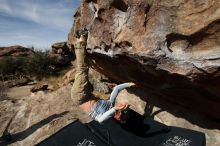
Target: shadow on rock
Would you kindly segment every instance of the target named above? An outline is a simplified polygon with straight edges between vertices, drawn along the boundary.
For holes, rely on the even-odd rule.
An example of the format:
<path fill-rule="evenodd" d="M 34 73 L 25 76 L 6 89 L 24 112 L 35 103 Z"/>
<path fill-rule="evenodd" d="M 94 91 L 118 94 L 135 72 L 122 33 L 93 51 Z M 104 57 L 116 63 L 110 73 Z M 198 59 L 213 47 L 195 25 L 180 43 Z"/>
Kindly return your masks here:
<path fill-rule="evenodd" d="M 128 88 L 128 92 L 132 93 L 139 97 L 143 100 L 147 102 L 147 104 L 145 108 L 145 116 L 153 119 L 160 113 L 165 111 L 175 116 L 175 117 L 179 117 L 183 118 L 191 123 L 203 128 L 208 129 L 220 129 L 219 121 L 215 119 L 213 119 L 202 114 L 194 111 L 191 111 L 191 109 L 187 108 L 184 107 L 175 103 L 172 103 L 172 101 L 168 101 L 166 100 L 155 92 L 155 91 L 144 89 L 137 87 L 129 89 Z M 156 111 L 153 111 L 154 107 L 159 107 L 160 109 Z M 208 110 L 208 106 L 206 109 Z"/>
<path fill-rule="evenodd" d="M 4 138 L 2 141 L 4 142 L 2 142 L 0 144 L 1 146 L 8 145 L 12 143 L 14 143 L 18 141 L 22 141 L 23 140 L 32 134 L 40 128 L 54 120 L 54 119 L 62 117 L 68 113 L 70 111 L 66 111 L 59 114 L 56 114 L 52 115 L 45 119 L 44 119 L 37 123 L 33 125 L 27 129 L 21 132 L 16 133 L 11 135 L 11 141 L 9 142 L 4 141 Z"/>

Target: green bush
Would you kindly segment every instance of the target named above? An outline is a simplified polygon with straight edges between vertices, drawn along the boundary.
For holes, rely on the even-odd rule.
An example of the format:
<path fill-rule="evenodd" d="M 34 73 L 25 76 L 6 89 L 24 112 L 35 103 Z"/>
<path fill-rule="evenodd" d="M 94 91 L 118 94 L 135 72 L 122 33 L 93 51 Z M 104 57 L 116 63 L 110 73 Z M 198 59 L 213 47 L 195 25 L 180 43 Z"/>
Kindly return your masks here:
<path fill-rule="evenodd" d="M 53 66 L 54 66 L 54 61 L 49 57 L 48 52 L 43 52 L 39 51 L 37 52 L 36 52 L 34 56 L 27 61 L 23 67 L 23 69 L 26 75 L 34 76 L 35 77 L 39 80 L 43 79 L 42 78 L 54 75 L 56 75 L 56 73 Z"/>
<path fill-rule="evenodd" d="M 17 66 L 16 61 L 10 57 L 5 57 L 7 58 L 3 58 L 0 62 L 0 74 L 5 75 L 11 74 L 15 74 Z"/>
<path fill-rule="evenodd" d="M 34 77 L 39 80 L 43 79 L 42 78 L 50 76 L 55 75 L 57 74 L 54 69 L 54 62 L 49 56 L 48 51 L 46 52 L 40 51 L 36 51 L 34 55 L 31 57 L 19 57 L 15 58 L 11 57 L 6 57 L 0 60 L 0 75 L 4 76 L 22 74 L 27 76 Z"/>

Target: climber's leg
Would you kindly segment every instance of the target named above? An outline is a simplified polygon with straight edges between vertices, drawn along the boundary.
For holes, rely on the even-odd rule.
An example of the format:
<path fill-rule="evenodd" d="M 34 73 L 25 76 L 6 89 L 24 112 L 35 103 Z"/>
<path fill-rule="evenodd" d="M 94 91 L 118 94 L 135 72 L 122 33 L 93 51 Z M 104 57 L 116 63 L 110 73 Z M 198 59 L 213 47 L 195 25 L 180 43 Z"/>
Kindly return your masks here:
<path fill-rule="evenodd" d="M 81 104 L 89 99 L 91 95 L 91 86 L 88 79 L 88 70 L 89 72 L 88 62 L 86 56 L 86 43 L 82 42 L 79 42 L 74 46 L 75 48 L 76 62 L 77 60 L 77 67 L 76 71 L 75 80 L 71 90 L 71 97 L 77 104 Z"/>

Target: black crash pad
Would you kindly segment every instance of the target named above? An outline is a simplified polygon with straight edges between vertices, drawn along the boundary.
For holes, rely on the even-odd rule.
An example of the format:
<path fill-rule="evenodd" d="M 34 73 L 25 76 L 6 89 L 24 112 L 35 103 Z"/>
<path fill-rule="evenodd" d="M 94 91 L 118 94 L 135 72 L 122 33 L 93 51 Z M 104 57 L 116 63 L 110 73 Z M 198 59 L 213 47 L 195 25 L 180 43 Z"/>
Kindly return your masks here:
<path fill-rule="evenodd" d="M 116 121 L 112 118 L 108 120 L 101 124 L 95 121 L 85 124 L 83 124 L 79 121 L 74 122 L 69 125 L 65 127 L 61 130 L 47 139 L 37 145 L 38 146 L 205 146 L 205 137 L 204 133 L 186 129 L 175 127 L 165 125 L 148 118 L 142 116 L 131 110 L 129 112 L 129 117 L 125 123 L 120 123 Z"/>
<path fill-rule="evenodd" d="M 35 146 L 108 146 L 104 143 L 98 138 L 83 124 L 78 120 L 74 122 L 65 127 L 53 135 L 46 139 L 40 143 Z"/>

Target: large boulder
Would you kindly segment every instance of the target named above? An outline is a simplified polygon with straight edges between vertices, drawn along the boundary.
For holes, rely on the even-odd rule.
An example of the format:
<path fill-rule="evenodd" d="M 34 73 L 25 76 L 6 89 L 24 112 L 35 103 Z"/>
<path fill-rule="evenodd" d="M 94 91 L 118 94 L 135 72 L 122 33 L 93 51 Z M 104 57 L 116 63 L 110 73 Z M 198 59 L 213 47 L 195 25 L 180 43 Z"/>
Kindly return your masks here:
<path fill-rule="evenodd" d="M 75 15 L 74 24 L 68 36 L 68 46 L 75 42 L 74 34 L 77 29 L 81 27 L 86 27 L 89 29 L 88 48 L 94 50 L 90 53 L 89 57 L 94 60 L 94 66 L 98 71 L 115 80 L 123 82 L 131 81 L 136 83 L 147 91 L 153 92 L 155 96 L 165 99 L 170 102 L 186 108 L 193 112 L 201 113 L 207 116 L 220 120 L 220 42 L 220 1 L 216 0 L 177 0 L 173 1 L 163 0 L 116 0 L 105 1 L 101 0 L 83 0 Z"/>
<path fill-rule="evenodd" d="M 67 66 L 71 61 L 71 57 L 68 55 L 64 55 L 60 54 L 50 53 L 49 56 L 54 62 L 56 66 Z"/>

